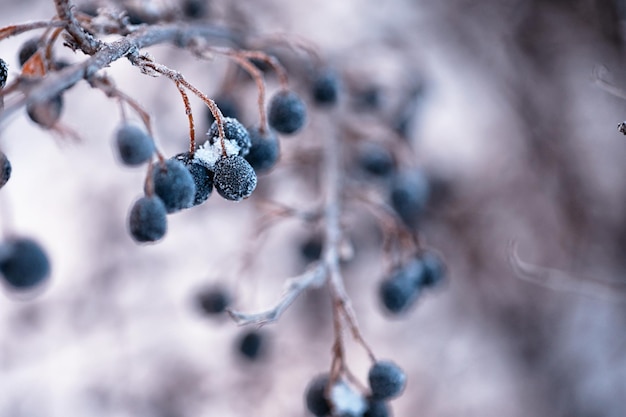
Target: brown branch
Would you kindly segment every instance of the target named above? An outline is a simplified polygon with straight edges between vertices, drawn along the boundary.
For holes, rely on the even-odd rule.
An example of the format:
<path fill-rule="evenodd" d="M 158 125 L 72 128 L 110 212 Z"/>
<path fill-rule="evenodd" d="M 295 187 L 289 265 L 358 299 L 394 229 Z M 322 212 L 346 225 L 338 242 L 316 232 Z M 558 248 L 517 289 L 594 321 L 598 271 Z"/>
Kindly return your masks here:
<path fill-rule="evenodd" d="M 33 30 L 45 28 L 63 28 L 66 24 L 65 22 L 58 20 L 53 20 L 51 21 L 40 21 L 16 25 L 11 25 L 6 27 L 0 28 L 0 40 L 2 40 L 12 36 L 14 36 Z"/>

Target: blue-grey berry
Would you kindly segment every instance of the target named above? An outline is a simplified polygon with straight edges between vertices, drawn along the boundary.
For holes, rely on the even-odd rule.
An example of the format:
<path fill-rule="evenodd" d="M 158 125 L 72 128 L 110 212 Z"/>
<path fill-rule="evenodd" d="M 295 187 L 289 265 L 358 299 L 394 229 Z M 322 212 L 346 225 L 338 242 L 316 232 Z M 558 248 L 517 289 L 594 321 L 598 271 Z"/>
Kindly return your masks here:
<path fill-rule="evenodd" d="M 429 195 L 429 183 L 427 178 L 421 170 L 415 169 L 398 173 L 391 182 L 390 203 L 400 218 L 408 228 L 412 228 L 416 227 L 424 211 Z"/>
<path fill-rule="evenodd" d="M 424 271 L 422 283 L 423 287 L 435 287 L 444 280 L 446 270 L 445 265 L 441 257 L 434 252 L 430 251 L 423 252 L 420 257 L 423 265 L 424 265 Z"/>
<path fill-rule="evenodd" d="M 117 152 L 121 161 L 126 165 L 131 166 L 135 166 L 143 164 L 149 161 L 152 157 L 155 151 L 155 147 L 153 139 L 146 131 L 135 125 L 125 123 L 116 131 L 116 144 Z"/>
<path fill-rule="evenodd" d="M 250 196 L 256 187 L 257 183 L 257 177 L 255 172 L 251 165 L 242 157 L 238 155 L 233 155 L 221 158 L 215 163 L 214 170 L 214 185 L 219 194 L 227 200 L 239 201 Z"/>
<path fill-rule="evenodd" d="M 205 289 L 198 294 L 196 298 L 197 305 L 202 311 L 204 313 L 208 315 L 215 315 L 223 313 L 230 304 L 231 302 L 231 296 L 226 290 L 220 287 L 214 287 Z"/>
<path fill-rule="evenodd" d="M 155 194 L 162 200 L 165 206 L 167 213 L 173 213 L 186 208 L 193 206 L 196 192 L 195 184 L 192 175 L 182 162 L 174 159 L 169 159 L 162 163 L 158 163 L 153 166 L 152 176 Z"/>
<path fill-rule="evenodd" d="M 305 392 L 305 402 L 308 410 L 316 416 L 321 417 L 330 415 L 331 409 L 330 403 L 326 397 L 326 390 L 330 380 L 329 374 L 322 374 L 315 377 L 308 385 Z"/>
<path fill-rule="evenodd" d="M 23 66 L 37 51 L 39 47 L 39 38 L 31 38 L 22 45 L 19 50 L 18 54 L 18 58 L 20 66 Z"/>
<path fill-rule="evenodd" d="M 11 176 L 12 171 L 12 167 L 10 162 L 4 153 L 0 152 L 0 188 L 2 188 L 9 180 Z"/>
<path fill-rule="evenodd" d="M 29 238 L 11 238 L 0 244 L 0 272 L 5 281 L 12 287 L 16 289 L 23 290 L 29 289 L 40 284 L 49 277 L 51 268 L 49 259 L 46 253 L 39 243 Z"/>
<path fill-rule="evenodd" d="M 311 89 L 314 102 L 320 106 L 330 106 L 336 103 L 338 98 L 340 86 L 339 78 L 336 72 L 329 68 L 323 68 L 316 73 L 314 77 Z"/>
<path fill-rule="evenodd" d="M 248 130 L 236 119 L 228 117 L 223 118 L 224 133 L 225 139 L 236 143 L 240 147 L 239 155 L 245 157 L 249 152 L 251 144 L 251 141 Z M 209 141 L 212 144 L 219 139 L 218 121 L 214 121 L 211 126 L 208 133 Z"/>
<path fill-rule="evenodd" d="M 382 400 L 392 398 L 397 396 L 404 390 L 406 383 L 406 374 L 394 363 L 390 361 L 377 361 L 370 369 L 368 373 L 368 378 L 369 384 L 372 394 L 372 398 L 376 400 Z"/>
<path fill-rule="evenodd" d="M 250 361 L 254 361 L 263 357 L 266 352 L 267 346 L 266 347 L 267 342 L 266 337 L 263 333 L 257 330 L 250 330 L 243 333 L 238 340 L 238 350 L 242 357 Z"/>
<path fill-rule="evenodd" d="M 189 152 L 176 155 L 176 159 L 183 163 L 192 175 L 196 190 L 193 203 L 194 206 L 204 203 L 211 195 L 213 188 L 213 172 L 194 160 L 192 156 Z"/>
<path fill-rule="evenodd" d="M 390 415 L 389 409 L 387 404 L 385 401 L 372 399 L 373 398 L 368 398 L 368 402 L 367 407 L 368 407 L 363 416 L 364 417 L 389 417 Z"/>
<path fill-rule="evenodd" d="M 280 133 L 289 134 L 293 134 L 303 127 L 307 118 L 305 102 L 295 92 L 288 90 L 283 90 L 274 95 L 270 100 L 268 114 L 268 121 L 271 127 Z"/>
<path fill-rule="evenodd" d="M 162 200 L 157 196 L 146 196 L 142 197 L 135 202 L 131 209 L 129 217 L 129 231 L 134 240 L 138 242 L 152 242 L 160 240 L 167 233 L 167 214 L 165 206 Z"/>
<path fill-rule="evenodd" d="M 359 147 L 358 152 L 358 162 L 360 167 L 366 172 L 371 175 L 379 177 L 386 177 L 393 173 L 395 166 L 395 161 L 393 156 L 389 149 L 381 144 L 373 142 L 368 142 Z"/>
<path fill-rule="evenodd" d="M 250 135 L 251 146 L 248 154 L 244 157 L 254 169 L 257 174 L 265 173 L 274 167 L 280 155 L 280 147 L 278 137 L 269 129 L 262 133 L 258 127 L 253 127 L 248 130 Z"/>

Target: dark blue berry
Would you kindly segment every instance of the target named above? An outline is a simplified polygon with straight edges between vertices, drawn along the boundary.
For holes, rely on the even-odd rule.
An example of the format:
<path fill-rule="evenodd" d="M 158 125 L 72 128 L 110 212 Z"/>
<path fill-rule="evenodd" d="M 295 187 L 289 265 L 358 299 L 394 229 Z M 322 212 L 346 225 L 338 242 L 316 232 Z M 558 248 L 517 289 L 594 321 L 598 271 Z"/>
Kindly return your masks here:
<path fill-rule="evenodd" d="M 193 19 L 197 19 L 202 18 L 206 16 L 208 12 L 208 0 L 184 0 L 181 5 L 184 15 L 189 18 Z"/>
<path fill-rule="evenodd" d="M 422 171 L 416 169 L 414 170 L 401 172 L 395 176 L 391 185 L 390 201 L 392 206 L 400 218 L 408 228 L 412 228 L 416 227 L 426 206 L 429 194 L 429 185 L 428 180 Z"/>
<path fill-rule="evenodd" d="M 312 95 L 315 103 L 321 106 L 329 106 L 337 102 L 339 91 L 339 78 L 336 72 L 331 69 L 326 68 L 315 74 L 312 86 Z"/>
<path fill-rule="evenodd" d="M 39 38 L 32 38 L 25 42 L 20 48 L 18 54 L 18 58 L 20 66 L 23 66 L 37 51 L 39 47 Z"/>
<path fill-rule="evenodd" d="M 8 76 L 8 66 L 4 60 L 0 58 L 0 89 L 4 87 L 6 83 Z"/>
<path fill-rule="evenodd" d="M 167 231 L 167 214 L 165 206 L 162 200 L 156 196 L 144 196 L 135 202 L 131 210 L 129 217 L 129 228 L 132 238 L 138 242 L 152 242 L 157 241 L 163 237 Z"/>
<path fill-rule="evenodd" d="M 124 124 L 116 131 L 116 147 L 120 159 L 125 165 L 132 166 L 140 165 L 149 161 L 153 156 L 155 149 L 154 141 L 148 133 L 137 126 L 129 124 Z"/>
<path fill-rule="evenodd" d="M 48 129 L 53 127 L 59 120 L 63 107 L 63 95 L 57 95 L 48 100 L 35 102 L 27 105 L 27 113 L 30 119 L 42 127 Z"/>
<path fill-rule="evenodd" d="M 404 389 L 406 382 L 406 374 L 394 363 L 390 361 L 377 361 L 370 369 L 368 375 L 368 379 L 373 399 L 378 400 L 382 400 L 392 398 L 400 394 Z"/>
<path fill-rule="evenodd" d="M 190 153 L 187 152 L 176 155 L 176 159 L 182 162 L 192 175 L 196 190 L 193 203 L 194 206 L 204 203 L 211 195 L 213 188 L 213 172 L 209 170 L 204 166 L 194 160 Z"/>
<path fill-rule="evenodd" d="M 298 131 L 304 126 L 307 117 L 306 112 L 306 107 L 303 101 L 295 92 L 287 90 L 283 90 L 274 95 L 270 101 L 269 105 L 268 118 L 269 123 L 272 128 L 281 133 L 288 134 L 292 134 Z"/>
<path fill-rule="evenodd" d="M 0 188 L 2 188 L 9 180 L 11 176 L 12 171 L 12 167 L 10 162 L 4 153 L 0 152 Z"/>
<path fill-rule="evenodd" d="M 280 155 L 280 148 L 279 141 L 276 135 L 268 129 L 263 134 L 257 126 L 249 129 L 251 145 L 249 153 L 245 157 L 257 174 L 265 173 L 271 169 L 276 163 Z"/>
<path fill-rule="evenodd" d="M 245 157 L 249 152 L 251 145 L 251 139 L 248 131 L 237 119 L 226 117 L 223 120 L 224 133 L 225 139 L 236 143 L 240 147 L 239 155 Z M 219 139 L 218 121 L 214 121 L 210 128 L 208 133 L 209 141 L 212 144 Z"/>
<path fill-rule="evenodd" d="M 329 383 L 330 379 L 328 374 L 323 374 L 315 377 L 308 385 L 305 392 L 305 400 L 308 410 L 316 416 L 321 417 L 330 415 L 331 409 L 330 404 L 326 397 L 326 390 Z"/>
<path fill-rule="evenodd" d="M 215 98 L 214 100 L 217 106 L 220 110 L 222 114 L 225 118 L 229 118 L 238 119 L 240 114 L 239 106 L 233 97 L 226 95 Z M 207 119 L 210 125 L 215 121 L 215 117 L 207 106 Z"/>
<path fill-rule="evenodd" d="M 51 269 L 49 260 L 47 255 L 38 242 L 28 238 L 11 238 L 4 242 L 0 243 L 0 272 L 7 283 L 12 287 L 16 289 L 29 289 L 41 283 L 48 278 Z"/>
<path fill-rule="evenodd" d="M 310 236 L 306 241 L 305 240 L 302 244 L 300 248 L 300 253 L 306 262 L 313 262 L 319 260 L 321 257 L 323 246 L 322 236 L 317 234 Z"/>
<path fill-rule="evenodd" d="M 233 155 L 221 158 L 215 163 L 214 170 L 214 185 L 219 194 L 225 199 L 235 201 L 239 201 L 250 196 L 256 187 L 257 183 L 257 177 L 255 172 L 251 165 L 242 157 L 238 155 Z"/>
<path fill-rule="evenodd" d="M 266 348 L 266 338 L 264 334 L 256 330 L 251 330 L 242 334 L 238 342 L 238 349 L 240 354 L 246 359 L 252 361 L 258 360 L 260 358 L 264 355 Z"/>
<path fill-rule="evenodd" d="M 394 314 L 398 314 L 407 310 L 413 303 L 417 297 L 419 290 L 406 276 L 402 275 L 386 279 L 382 282 L 379 288 L 379 295 L 383 305 L 388 312 Z"/>
<path fill-rule="evenodd" d="M 230 304 L 231 300 L 229 293 L 222 288 L 216 287 L 208 288 L 200 292 L 197 297 L 197 304 L 204 313 L 210 315 L 215 315 L 223 313 Z"/>
<path fill-rule="evenodd" d="M 368 398 L 367 409 L 363 415 L 363 417 L 389 417 L 390 414 L 387 403 L 383 401 L 370 398 Z"/>
<path fill-rule="evenodd" d="M 162 163 L 158 163 L 154 165 L 152 175 L 155 193 L 164 203 L 167 213 L 172 213 L 193 206 L 196 190 L 194 180 L 191 173 L 180 161 L 173 159 L 169 159 Z"/>
<path fill-rule="evenodd" d="M 424 266 L 424 272 L 422 282 L 423 287 L 434 287 L 441 283 L 445 277 L 445 265 L 442 259 L 435 253 L 431 251 L 427 251 L 422 254 L 420 258 Z"/>
<path fill-rule="evenodd" d="M 381 177 L 386 177 L 393 173 L 395 168 L 395 161 L 391 152 L 383 145 L 376 143 L 366 143 L 361 146 L 358 151 L 358 161 L 361 168 L 370 175 Z"/>

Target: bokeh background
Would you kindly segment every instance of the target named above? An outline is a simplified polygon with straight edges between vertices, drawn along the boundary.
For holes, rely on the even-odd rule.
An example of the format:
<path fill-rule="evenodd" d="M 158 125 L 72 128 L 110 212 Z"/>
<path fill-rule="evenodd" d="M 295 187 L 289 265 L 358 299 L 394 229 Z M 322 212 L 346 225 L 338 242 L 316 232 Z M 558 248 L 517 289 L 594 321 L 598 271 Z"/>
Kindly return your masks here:
<path fill-rule="evenodd" d="M 447 285 L 420 298 L 417 307 L 399 319 L 383 314 L 375 292 L 383 274 L 379 235 L 364 211 L 347 212 L 346 232 L 355 242 L 355 258 L 344 266 L 345 279 L 364 335 L 378 357 L 392 359 L 405 369 L 410 379 L 404 395 L 391 403 L 396 416 L 470 416 L 623 417 L 626 413 L 626 281 L 624 277 L 626 234 L 626 143 L 615 127 L 626 115 L 626 102 L 598 86 L 598 76 L 626 89 L 622 3 L 608 0 L 389 1 L 359 0 L 300 2 L 262 0 L 245 2 L 209 1 L 209 19 L 260 34 L 289 33 L 310 40 L 347 79 L 346 91 L 373 88 L 378 92 L 378 107 L 353 113 L 351 120 L 379 133 L 378 125 L 391 124 L 404 109 L 407 90 L 418 81 L 424 88 L 418 105 L 411 107 L 408 137 L 419 164 L 436 183 L 438 190 L 420 227 L 423 242 L 444 254 L 448 265 Z M 66 93 L 63 121 L 83 138 L 77 143 L 42 130 L 20 114 L 1 127 L 0 145 L 13 164 L 13 178 L 0 194 L 0 218 L 4 231 L 36 237 L 49 251 L 55 272 L 43 293 L 25 300 L 5 289 L 0 297 L 0 415 L 9 417 L 100 416 L 306 416 L 302 396 L 309 379 L 329 368 L 332 337 L 331 316 L 325 288 L 309 291 L 275 324 L 264 327 L 268 351 L 254 364 L 242 359 L 235 348 L 243 330 L 228 320 L 203 317 L 193 302 L 198 289 L 220 282 L 236 295 L 236 306 L 249 312 L 261 309 L 277 300 L 285 279 L 305 270 L 298 246 L 312 232 L 311 227 L 291 219 L 273 229 L 259 249 L 252 271 L 240 274 L 240 260 L 251 244 L 261 208 L 252 199 L 235 205 L 213 196 L 205 205 L 169 217 L 169 233 L 162 243 L 145 246 L 134 245 L 126 230 L 126 216 L 132 202 L 141 195 L 144 170 L 123 168 L 114 157 L 111 139 L 120 119 L 117 105 L 82 82 Z M 122 90 L 137 99 L 152 114 L 158 142 L 168 156 L 186 150 L 187 124 L 179 94 L 167 79 L 147 77 L 122 59 L 106 70 Z M 224 57 L 206 63 L 168 45 L 148 49 L 156 60 L 178 70 L 209 95 L 217 94 L 229 70 Z M 320 198 L 297 165 L 285 164 L 260 180 L 262 196 L 310 210 Z M 311 109 L 307 130 L 282 142 L 285 148 L 314 145 L 349 116 Z M 51 0 L 3 2 L 0 25 L 51 18 L 55 13 Z M 550 269 L 548 274 L 521 276 L 509 262 L 510 242 L 515 241 L 523 260 Z M 255 122 L 255 86 L 241 76 L 237 88 L 247 124 Z M 12 78 L 18 74 L 17 51 L 29 34 L 1 41 L 0 54 L 9 64 Z M 348 359 L 355 374 L 364 382 L 369 364 L 360 346 L 348 343 Z M 176 1 L 131 3 L 142 10 L 178 6 Z M 58 54 L 75 63 L 85 56 L 59 50 Z M 296 90 L 306 94 L 304 82 L 294 75 Z M 201 102 L 193 100 L 197 115 L 204 114 Z M 276 79 L 268 78 L 268 91 L 277 89 Z M 199 132 L 208 124 L 198 115 Z"/>

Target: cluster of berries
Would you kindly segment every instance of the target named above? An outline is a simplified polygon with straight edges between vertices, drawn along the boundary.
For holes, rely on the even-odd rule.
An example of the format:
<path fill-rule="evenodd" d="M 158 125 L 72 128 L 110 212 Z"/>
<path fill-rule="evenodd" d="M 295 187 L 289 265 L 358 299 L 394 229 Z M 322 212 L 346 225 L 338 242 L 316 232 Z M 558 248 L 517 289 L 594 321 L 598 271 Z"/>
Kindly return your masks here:
<path fill-rule="evenodd" d="M 201 313 L 207 316 L 218 317 L 223 315 L 231 304 L 232 298 L 228 291 L 221 287 L 217 286 L 205 288 L 196 295 L 195 302 Z M 263 332 L 256 329 L 243 331 L 238 337 L 235 344 L 236 350 L 241 357 L 246 360 L 252 362 L 262 359 L 267 354 L 267 335 Z"/>
<path fill-rule="evenodd" d="M 310 382 L 305 393 L 305 402 L 308 410 L 317 417 L 338 416 L 361 417 L 388 417 L 390 413 L 387 402 L 401 394 L 406 386 L 406 375 L 399 366 L 390 361 L 377 361 L 368 371 L 369 393 L 363 393 L 355 392 L 351 386 L 341 379 L 335 382 L 330 386 L 330 375 L 326 374 L 319 375 Z"/>

